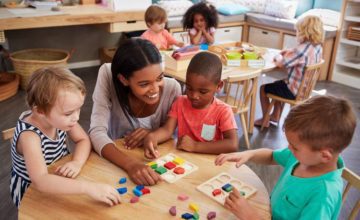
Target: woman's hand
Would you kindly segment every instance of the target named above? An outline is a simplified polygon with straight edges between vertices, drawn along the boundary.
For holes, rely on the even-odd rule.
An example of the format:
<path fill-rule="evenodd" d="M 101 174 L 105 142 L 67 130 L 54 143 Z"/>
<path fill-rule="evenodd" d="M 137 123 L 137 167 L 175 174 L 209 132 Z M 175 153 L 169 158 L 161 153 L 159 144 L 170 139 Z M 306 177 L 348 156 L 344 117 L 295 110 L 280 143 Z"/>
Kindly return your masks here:
<path fill-rule="evenodd" d="M 177 144 L 177 148 L 185 151 L 192 152 L 194 151 L 196 143 L 196 141 L 195 141 L 190 137 L 186 135 L 183 136 L 178 138 Z"/>
<path fill-rule="evenodd" d="M 255 210 L 253 207 L 251 207 L 247 200 L 242 196 L 236 188 L 233 188 L 233 191 L 228 195 L 230 196 L 226 197 L 224 207 L 232 212 L 235 216 L 241 220 L 254 219 L 260 219 Z"/>
<path fill-rule="evenodd" d="M 128 167 L 127 172 L 130 177 L 135 184 L 140 185 L 154 185 L 161 181 L 162 179 L 158 173 L 157 173 L 152 169 L 148 166 L 139 162 L 135 161 L 137 162 L 134 162 L 130 165 Z"/>
<path fill-rule="evenodd" d="M 75 178 L 80 172 L 83 165 L 81 162 L 75 161 L 71 161 L 69 162 L 68 162 L 63 165 L 56 168 L 55 172 L 57 175 L 66 177 L 71 178 Z"/>
<path fill-rule="evenodd" d="M 146 136 L 150 131 L 150 130 L 143 128 L 138 128 L 129 134 L 125 136 L 124 141 L 125 139 L 124 146 L 127 149 L 132 149 L 136 147 L 139 147 L 143 145 L 143 141 Z"/>
<path fill-rule="evenodd" d="M 238 152 L 225 154 L 221 154 L 215 158 L 215 165 L 220 166 L 226 162 L 236 162 L 236 167 L 238 168 L 243 164 L 250 160 L 252 156 L 253 156 L 251 151 L 246 151 L 242 152 Z"/>

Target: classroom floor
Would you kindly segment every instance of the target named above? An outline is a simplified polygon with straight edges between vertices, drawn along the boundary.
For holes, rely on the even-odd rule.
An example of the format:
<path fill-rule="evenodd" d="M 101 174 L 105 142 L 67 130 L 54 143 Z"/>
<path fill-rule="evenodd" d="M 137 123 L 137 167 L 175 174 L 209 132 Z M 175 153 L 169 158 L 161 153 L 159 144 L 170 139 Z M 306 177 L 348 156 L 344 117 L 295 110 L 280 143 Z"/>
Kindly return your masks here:
<path fill-rule="evenodd" d="M 359 146 L 360 140 L 360 90 L 351 88 L 337 83 L 324 81 L 317 83 L 316 90 L 326 90 L 327 94 L 347 98 L 352 102 L 358 118 L 358 124 L 351 145 L 343 151 L 342 155 L 347 166 L 356 173 L 360 175 L 360 150 Z M 11 202 L 9 190 L 11 161 L 10 152 L 10 145 L 8 141 L 1 140 L 0 145 L 0 155 L 2 155 L 0 161 L 0 219 L 9 219 L 7 220 L 17 219 L 17 209 Z M 272 126 L 265 131 L 260 132 L 258 128 L 254 128 L 254 132 L 250 137 L 251 148 L 254 149 L 264 147 L 272 149 L 282 148 L 288 145 L 284 134 L 281 128 L 284 118 L 289 110 L 289 106 L 286 106 L 283 113 L 279 126 Z M 0 130 L 4 130 L 8 128 L 14 127 L 19 115 L 26 109 L 25 100 L 25 95 L 24 91 L 19 91 L 17 95 L 0 103 L 0 116 L 1 120 Z M 97 76 L 98 67 L 80 69 L 73 71 L 84 80 L 87 87 L 88 95 L 82 109 L 79 123 L 87 130 L 90 124 L 90 117 L 92 109 L 92 102 L 91 98 Z M 254 170 L 264 183 L 270 193 L 280 174 L 281 168 L 277 166 L 264 166 L 252 164 L 247 164 Z M 348 214 L 355 201 L 360 198 L 360 192 L 352 190 L 349 195 L 350 195 L 341 211 L 340 219 L 347 219 Z M 284 78 L 284 73 L 272 72 L 261 77 L 259 84 L 270 82 L 276 79 Z M 240 146 L 239 151 L 246 150 L 244 140 L 241 136 L 243 131 L 239 130 L 240 142 Z M 257 96 L 256 118 L 261 117 L 261 112 L 259 99 Z M 237 118 L 238 127 L 241 127 L 238 117 Z"/>

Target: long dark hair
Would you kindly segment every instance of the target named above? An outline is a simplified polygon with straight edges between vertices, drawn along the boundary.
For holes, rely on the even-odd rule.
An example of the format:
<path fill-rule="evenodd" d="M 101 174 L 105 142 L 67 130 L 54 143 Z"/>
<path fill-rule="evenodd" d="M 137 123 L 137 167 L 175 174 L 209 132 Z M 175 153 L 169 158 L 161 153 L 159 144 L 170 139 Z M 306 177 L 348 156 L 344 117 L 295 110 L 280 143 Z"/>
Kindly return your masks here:
<path fill-rule="evenodd" d="M 218 24 L 218 19 L 219 21 L 218 14 L 216 8 L 212 5 L 208 3 L 202 2 L 195 4 L 188 9 L 184 15 L 182 21 L 184 31 L 193 28 L 195 14 L 201 14 L 204 18 L 207 24 L 207 28 L 209 29 L 212 27 L 217 28 Z"/>
<path fill-rule="evenodd" d="M 134 128 L 131 118 L 135 118 L 131 110 L 128 96 L 131 91 L 129 87 L 122 84 L 118 77 L 120 73 L 125 79 L 131 78 L 134 72 L 142 69 L 149 65 L 155 64 L 159 64 L 161 61 L 161 56 L 158 50 L 150 41 L 138 38 L 134 39 L 128 39 L 123 42 L 119 47 L 116 52 L 113 58 L 111 68 L 112 74 L 112 78 L 115 89 L 119 103 L 125 115 L 129 122 L 132 126 Z"/>

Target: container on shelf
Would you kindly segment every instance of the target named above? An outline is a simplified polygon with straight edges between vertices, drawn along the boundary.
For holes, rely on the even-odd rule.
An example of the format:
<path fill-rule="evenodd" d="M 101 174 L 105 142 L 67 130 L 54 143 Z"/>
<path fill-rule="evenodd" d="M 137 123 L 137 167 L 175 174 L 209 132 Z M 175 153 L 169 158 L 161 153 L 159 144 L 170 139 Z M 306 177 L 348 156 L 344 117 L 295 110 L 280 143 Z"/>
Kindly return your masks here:
<path fill-rule="evenodd" d="M 17 74 L 13 73 L 9 73 L 3 72 L 4 73 L 0 73 L 0 101 L 2 101 L 7 99 L 15 95 L 18 91 L 19 84 L 20 80 L 20 76 Z"/>

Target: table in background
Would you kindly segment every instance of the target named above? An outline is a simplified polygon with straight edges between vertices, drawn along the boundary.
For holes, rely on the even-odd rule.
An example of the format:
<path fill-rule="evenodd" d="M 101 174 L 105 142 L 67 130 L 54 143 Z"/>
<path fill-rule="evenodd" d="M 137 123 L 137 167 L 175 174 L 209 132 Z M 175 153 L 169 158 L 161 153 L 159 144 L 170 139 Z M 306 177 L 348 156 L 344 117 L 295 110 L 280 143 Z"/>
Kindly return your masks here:
<path fill-rule="evenodd" d="M 217 211 L 217 219 L 235 219 L 235 216 L 214 200 L 211 199 L 204 194 L 196 190 L 197 186 L 211 178 L 222 172 L 226 172 L 246 183 L 248 183 L 258 189 L 257 193 L 249 198 L 250 203 L 264 219 L 271 219 L 269 195 L 264 185 L 257 175 L 248 167 L 244 165 L 237 170 L 233 164 L 227 163 L 222 166 L 214 166 L 214 155 L 196 154 L 177 150 L 174 146 L 174 141 L 168 141 L 160 146 L 159 150 L 162 156 L 171 152 L 181 157 L 198 166 L 198 170 L 171 184 L 164 181 L 157 185 L 150 187 L 151 193 L 140 197 L 140 201 L 135 204 L 129 203 L 129 199 L 133 195 L 132 190 L 135 185 L 129 180 L 124 184 L 118 184 L 119 178 L 127 176 L 124 171 L 103 158 L 99 157 L 96 153 L 92 152 L 88 160 L 77 179 L 106 183 L 118 188 L 127 186 L 129 192 L 122 196 L 122 204 L 116 206 L 110 207 L 102 203 L 92 200 L 90 197 L 82 195 L 59 195 L 42 193 L 34 189 L 31 184 L 23 198 L 19 210 L 19 219 L 47 219 L 51 218 L 62 219 L 162 219 L 175 219 L 169 213 L 169 208 L 174 205 L 177 207 L 177 217 L 186 212 L 191 212 L 187 205 L 191 202 L 197 203 L 200 207 L 199 214 L 201 219 L 206 219 L 207 212 L 212 211 Z M 126 152 L 126 154 L 147 163 L 143 155 L 143 149 L 125 150 L 122 146 L 122 139 L 115 142 L 118 148 Z M 179 194 L 186 194 L 190 196 L 190 199 L 186 201 L 180 201 L 176 199 Z M 64 163 L 70 159 L 70 155 L 58 161 L 55 165 L 57 166 Z M 52 174 L 56 166 L 51 166 L 48 171 Z"/>

